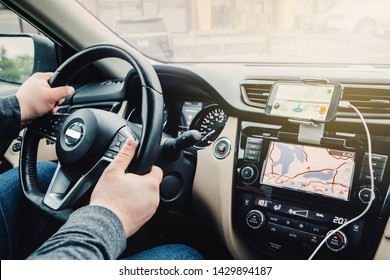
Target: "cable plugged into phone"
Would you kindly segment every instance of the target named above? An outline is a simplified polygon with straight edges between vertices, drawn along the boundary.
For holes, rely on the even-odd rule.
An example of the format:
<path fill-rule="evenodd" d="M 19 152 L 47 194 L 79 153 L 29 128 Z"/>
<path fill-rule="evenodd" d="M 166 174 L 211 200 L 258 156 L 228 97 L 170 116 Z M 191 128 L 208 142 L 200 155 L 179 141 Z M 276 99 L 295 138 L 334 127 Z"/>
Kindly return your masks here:
<path fill-rule="evenodd" d="M 351 108 L 351 106 L 350 102 L 342 100 L 340 101 L 339 102 L 338 106 L 339 108 L 343 108 L 347 109 Z"/>
<path fill-rule="evenodd" d="M 375 198 L 374 187 L 375 189 L 374 182 L 374 173 L 372 163 L 372 149 L 371 136 L 366 122 L 363 116 L 359 110 L 353 105 L 347 101 L 340 101 L 338 107 L 341 108 L 350 108 L 354 110 L 361 120 L 366 132 L 367 139 L 369 167 L 370 183 L 370 188 L 371 194 L 369 202 L 364 210 L 358 215 L 352 219 L 345 223 L 339 227 L 329 232 L 327 236 L 323 239 L 313 252 L 309 258 L 309 260 L 313 259 L 322 246 L 326 243 L 328 239 L 336 234 L 343 234 L 340 229 L 342 229 L 358 220 L 364 216 L 369 210 Z"/>

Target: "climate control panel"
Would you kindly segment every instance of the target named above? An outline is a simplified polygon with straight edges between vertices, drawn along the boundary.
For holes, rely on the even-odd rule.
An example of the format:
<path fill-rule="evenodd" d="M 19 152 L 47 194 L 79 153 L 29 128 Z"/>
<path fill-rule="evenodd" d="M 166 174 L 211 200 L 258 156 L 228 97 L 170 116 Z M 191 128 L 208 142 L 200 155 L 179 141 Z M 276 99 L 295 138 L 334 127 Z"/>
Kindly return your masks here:
<path fill-rule="evenodd" d="M 242 215 L 240 224 L 246 226 L 246 231 L 252 231 L 251 235 L 258 233 L 270 237 L 269 247 L 277 252 L 283 248 L 287 244 L 302 247 L 301 251 L 307 254 L 325 238 L 330 234 L 326 241 L 326 246 L 330 251 L 339 252 L 350 246 L 354 246 L 358 244 L 361 238 L 364 227 L 364 220 L 359 220 L 354 222 L 341 231 L 333 232 L 337 227 L 349 221 L 349 217 L 338 216 L 328 213 L 300 207 L 282 202 L 244 193 L 241 202 Z"/>

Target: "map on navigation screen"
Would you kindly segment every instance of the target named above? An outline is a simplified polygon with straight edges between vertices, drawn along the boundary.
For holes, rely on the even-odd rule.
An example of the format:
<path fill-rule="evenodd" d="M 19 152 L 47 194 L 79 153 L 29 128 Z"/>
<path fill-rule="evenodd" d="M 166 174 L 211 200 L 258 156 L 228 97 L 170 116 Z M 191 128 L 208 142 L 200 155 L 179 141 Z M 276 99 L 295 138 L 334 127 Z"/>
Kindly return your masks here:
<path fill-rule="evenodd" d="M 289 118 L 303 119 L 320 121 L 322 122 L 331 120 L 334 116 L 340 95 L 340 87 L 334 84 L 315 85 L 311 85 L 300 83 L 276 83 L 273 87 L 267 105 L 266 112 L 267 114 Z"/>
<path fill-rule="evenodd" d="M 261 183 L 272 186 L 279 187 L 326 196 L 348 201 L 352 182 L 355 163 L 355 152 L 343 151 L 305 145 L 290 144 L 278 142 L 270 142 L 267 158 L 263 168 Z"/>

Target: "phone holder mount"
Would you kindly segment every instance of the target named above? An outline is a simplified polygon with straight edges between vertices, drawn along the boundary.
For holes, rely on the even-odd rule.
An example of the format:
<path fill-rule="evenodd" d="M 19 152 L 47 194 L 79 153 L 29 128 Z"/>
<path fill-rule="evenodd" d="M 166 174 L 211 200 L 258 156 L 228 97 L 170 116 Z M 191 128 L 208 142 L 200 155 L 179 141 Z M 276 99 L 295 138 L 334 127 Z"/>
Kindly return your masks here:
<path fill-rule="evenodd" d="M 301 125 L 299 126 L 298 141 L 302 143 L 315 144 L 319 145 L 323 136 L 325 124 L 311 120 L 292 118 L 288 118 L 289 122 Z M 303 83 L 310 84 L 326 84 L 330 82 L 326 78 L 322 78 L 302 77 L 301 80 Z"/>

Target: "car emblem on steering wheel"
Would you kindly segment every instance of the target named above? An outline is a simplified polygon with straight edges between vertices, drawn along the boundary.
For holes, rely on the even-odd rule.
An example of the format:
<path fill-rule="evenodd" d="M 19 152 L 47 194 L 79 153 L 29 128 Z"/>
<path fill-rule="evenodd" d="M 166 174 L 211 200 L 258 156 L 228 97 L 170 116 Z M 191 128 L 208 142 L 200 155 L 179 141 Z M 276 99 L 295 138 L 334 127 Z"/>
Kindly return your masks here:
<path fill-rule="evenodd" d="M 83 137 L 84 129 L 83 125 L 79 122 L 76 122 L 69 126 L 65 132 L 65 144 L 66 142 L 67 146 L 72 147 L 79 143 Z"/>

